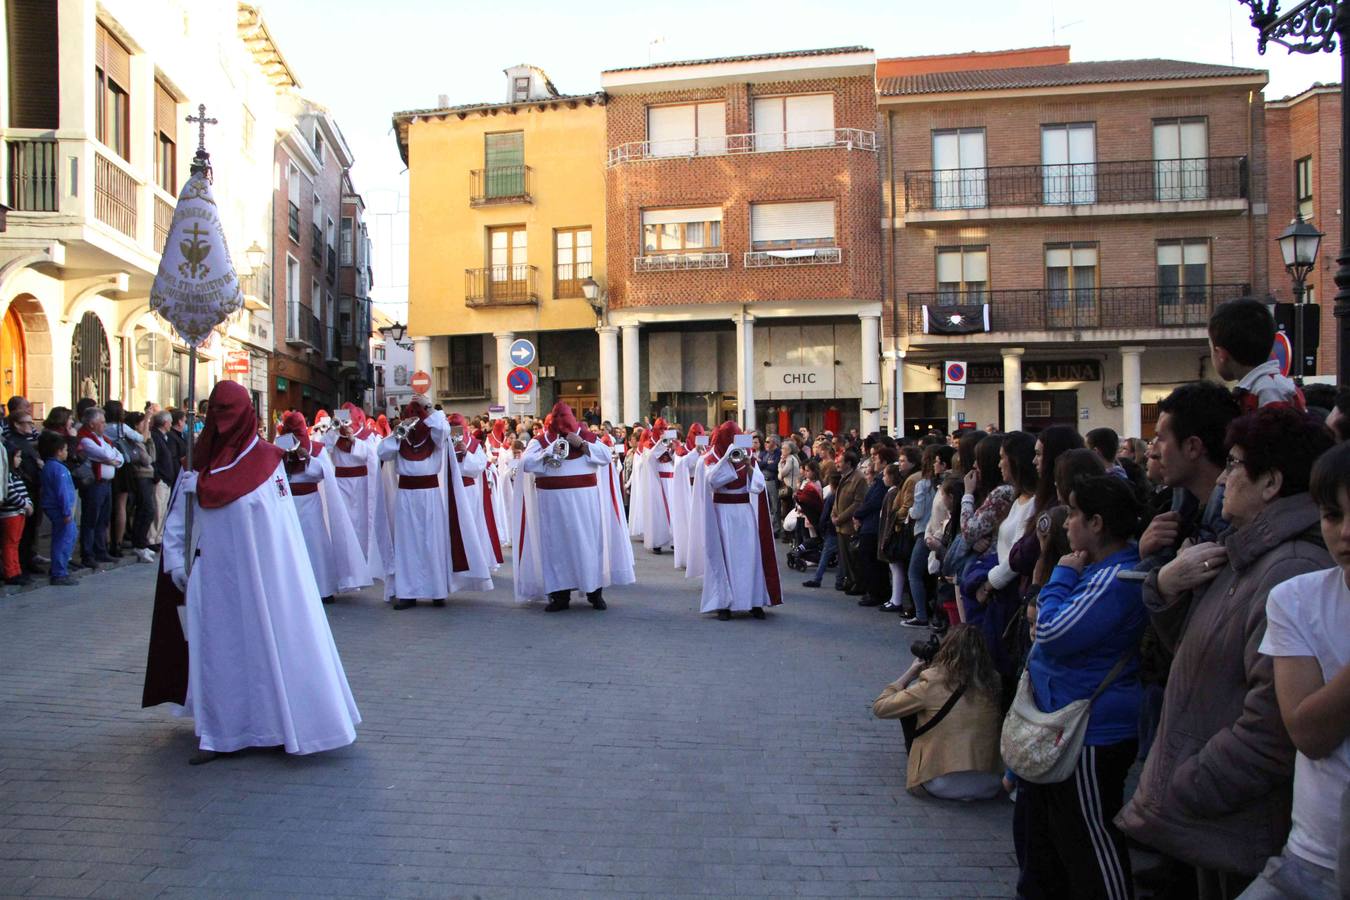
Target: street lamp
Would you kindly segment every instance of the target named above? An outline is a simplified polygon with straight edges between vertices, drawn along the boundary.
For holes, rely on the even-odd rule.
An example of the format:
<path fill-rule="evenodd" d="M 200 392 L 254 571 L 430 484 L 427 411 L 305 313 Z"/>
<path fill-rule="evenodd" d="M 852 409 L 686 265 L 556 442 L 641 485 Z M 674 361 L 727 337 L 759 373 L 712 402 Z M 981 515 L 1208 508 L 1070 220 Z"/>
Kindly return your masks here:
<path fill-rule="evenodd" d="M 1259 31 L 1258 50 L 1263 55 L 1269 42 L 1274 41 L 1292 52 L 1307 54 L 1341 51 L 1341 128 L 1339 147 L 1350 145 L 1350 115 L 1343 114 L 1350 106 L 1350 56 L 1347 52 L 1347 42 L 1350 38 L 1350 0 L 1305 0 L 1283 15 L 1279 14 L 1279 0 L 1238 0 L 1251 9 L 1251 23 Z M 1335 299 L 1334 313 L 1337 324 L 1337 378 L 1340 385 L 1350 384 L 1350 247 L 1345 227 L 1342 223 L 1335 281 L 1338 289 Z M 1350 209 L 1350 161 L 1342 151 L 1340 160 L 1341 210 Z M 1296 333 L 1301 334 L 1301 324 L 1297 324 Z M 1292 257 L 1286 252 L 1286 265 Z"/>
<path fill-rule="evenodd" d="M 606 307 L 607 295 L 602 289 L 599 283 L 590 275 L 581 281 L 581 287 L 584 297 L 595 313 L 598 319 L 603 319 Z"/>
<path fill-rule="evenodd" d="M 256 241 L 245 251 L 245 255 L 251 270 L 256 271 L 263 265 L 266 259 L 266 252 Z"/>
<path fill-rule="evenodd" d="M 393 324 L 380 329 L 383 332 L 396 344 L 401 343 L 406 334 L 406 325 L 396 322 Z"/>
<path fill-rule="evenodd" d="M 1321 239 L 1325 235 L 1303 219 L 1300 213 L 1295 218 L 1276 240 L 1279 244 L 1286 268 L 1293 280 L 1295 327 L 1295 338 L 1294 355 L 1296 362 L 1290 369 L 1300 383 L 1304 374 L 1306 357 L 1304 347 L 1304 300 L 1306 293 L 1305 281 L 1315 265 Z"/>

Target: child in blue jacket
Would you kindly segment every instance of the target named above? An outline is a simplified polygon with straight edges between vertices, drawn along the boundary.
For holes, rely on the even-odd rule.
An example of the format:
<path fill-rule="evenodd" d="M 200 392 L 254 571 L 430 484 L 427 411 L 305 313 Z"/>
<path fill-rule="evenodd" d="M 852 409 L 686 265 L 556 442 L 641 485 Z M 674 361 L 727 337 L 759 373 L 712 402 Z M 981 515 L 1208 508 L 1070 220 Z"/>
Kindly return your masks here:
<path fill-rule="evenodd" d="M 39 435 L 38 450 L 43 460 L 40 497 L 43 511 L 51 522 L 51 547 L 50 584 L 60 586 L 76 585 L 77 581 L 69 575 L 68 567 L 78 529 L 73 518 L 76 494 L 73 480 L 65 463 L 68 453 L 68 448 L 65 436 L 55 432 L 45 431 Z"/>

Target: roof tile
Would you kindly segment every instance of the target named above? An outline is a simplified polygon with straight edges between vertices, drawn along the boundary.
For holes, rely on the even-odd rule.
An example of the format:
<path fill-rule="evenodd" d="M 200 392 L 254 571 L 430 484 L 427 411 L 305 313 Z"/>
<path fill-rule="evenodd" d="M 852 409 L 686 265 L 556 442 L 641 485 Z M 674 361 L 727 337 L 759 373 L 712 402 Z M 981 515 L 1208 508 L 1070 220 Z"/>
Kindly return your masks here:
<path fill-rule="evenodd" d="M 605 70 L 602 74 L 644 70 L 751 61 L 799 57 L 807 57 L 848 53 L 871 52 L 871 48 L 860 46 L 839 47 L 764 53 L 758 54 L 654 63 L 642 66 L 623 67 Z"/>
<path fill-rule="evenodd" d="M 1266 75 L 1262 70 L 1165 59 L 1078 62 L 1056 65 L 917 74 L 879 79 L 878 88 L 881 96 L 895 96 L 1048 87 L 1136 81 L 1162 81 L 1183 79 Z"/>

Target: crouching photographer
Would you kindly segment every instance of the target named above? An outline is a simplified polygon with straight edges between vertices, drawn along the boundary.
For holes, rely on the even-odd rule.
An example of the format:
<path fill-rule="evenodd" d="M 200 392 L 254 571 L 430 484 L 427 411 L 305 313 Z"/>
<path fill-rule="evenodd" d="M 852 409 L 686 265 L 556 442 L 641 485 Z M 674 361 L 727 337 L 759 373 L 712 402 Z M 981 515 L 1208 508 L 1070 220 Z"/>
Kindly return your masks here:
<path fill-rule="evenodd" d="M 922 645 L 916 642 L 914 649 L 918 658 L 899 680 L 887 686 L 872 707 L 877 718 L 899 718 L 904 730 L 908 758 L 906 787 L 911 793 L 952 800 L 992 799 L 1001 792 L 999 677 L 980 633 L 970 625 L 955 625 L 934 649 L 931 641 Z"/>

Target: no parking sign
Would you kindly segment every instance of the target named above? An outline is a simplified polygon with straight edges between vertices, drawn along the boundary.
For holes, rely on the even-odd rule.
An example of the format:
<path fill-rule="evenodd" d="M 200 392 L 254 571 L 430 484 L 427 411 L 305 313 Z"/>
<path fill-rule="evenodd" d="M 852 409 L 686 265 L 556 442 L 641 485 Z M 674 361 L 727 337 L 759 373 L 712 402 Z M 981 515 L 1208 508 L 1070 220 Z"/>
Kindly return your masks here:
<path fill-rule="evenodd" d="M 968 373 L 968 368 L 965 361 L 946 361 L 944 367 L 945 396 L 949 400 L 964 400 Z"/>

